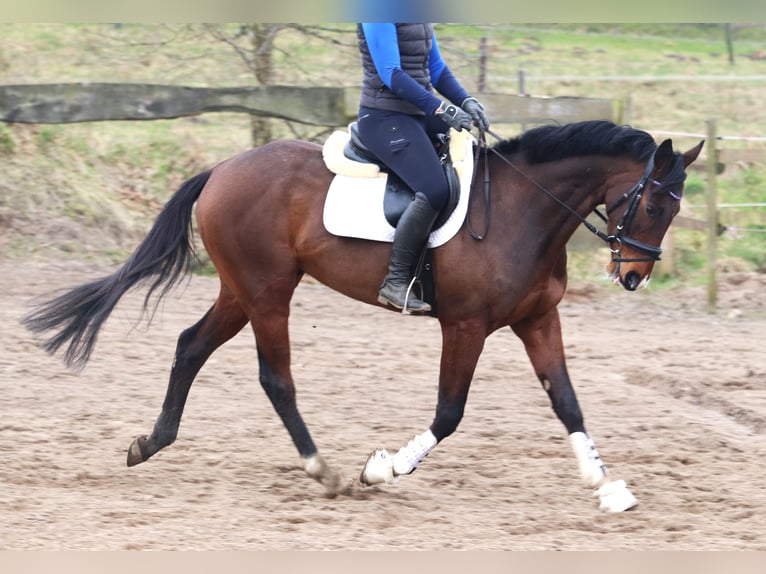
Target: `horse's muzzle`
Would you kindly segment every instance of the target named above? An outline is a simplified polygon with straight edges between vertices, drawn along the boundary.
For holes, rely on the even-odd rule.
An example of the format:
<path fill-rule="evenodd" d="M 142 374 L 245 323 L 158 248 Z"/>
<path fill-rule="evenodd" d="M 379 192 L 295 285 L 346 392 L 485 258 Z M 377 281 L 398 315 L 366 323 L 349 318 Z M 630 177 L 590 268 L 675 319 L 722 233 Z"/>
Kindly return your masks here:
<path fill-rule="evenodd" d="M 631 270 L 624 277 L 621 282 L 624 288 L 629 291 L 634 291 L 638 288 L 641 283 L 642 279 L 639 273 L 635 271 Z"/>

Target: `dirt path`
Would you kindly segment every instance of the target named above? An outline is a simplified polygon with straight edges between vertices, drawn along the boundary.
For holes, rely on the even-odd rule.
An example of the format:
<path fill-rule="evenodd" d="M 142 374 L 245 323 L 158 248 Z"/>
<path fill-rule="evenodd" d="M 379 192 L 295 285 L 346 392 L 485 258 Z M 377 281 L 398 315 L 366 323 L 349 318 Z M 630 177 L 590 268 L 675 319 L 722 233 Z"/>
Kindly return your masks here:
<path fill-rule="evenodd" d="M 168 298 L 149 329 L 136 321 L 143 292 L 129 295 L 106 324 L 88 368 L 79 376 L 66 370 L 59 358 L 44 355 L 18 323 L 31 296 L 99 276 L 97 269 L 1 261 L 0 404 L 0 549 L 581 549 L 766 549 L 766 496 L 761 484 L 766 473 L 766 281 L 760 276 L 739 276 L 721 288 L 722 311 L 710 316 L 700 309 L 705 294 L 694 292 L 626 294 L 589 286 L 573 290 L 560 307 L 571 372 L 592 436 L 613 474 L 626 479 L 641 503 L 636 511 L 619 515 L 600 514 L 588 488 L 582 486 L 562 427 L 553 415 L 518 341 L 508 330 L 491 336 L 479 365 L 463 423 L 457 433 L 440 445 L 417 472 L 392 486 L 355 489 L 332 500 L 304 474 L 292 444 L 257 382 L 257 364 L 251 332 L 246 330 L 212 357 L 193 386 L 178 441 L 142 466 L 125 468 L 125 450 L 134 436 L 149 431 L 160 409 L 177 334 L 202 316 L 217 294 L 217 280 L 195 276 L 184 290 Z M 353 481 L 371 449 L 396 449 L 429 425 L 435 404 L 440 337 L 436 320 L 403 317 L 351 301 L 309 282 L 297 290 L 291 322 L 295 374 L 301 410 L 324 457 Z M 413 346 L 421 350 L 423 361 L 400 361 Z"/>

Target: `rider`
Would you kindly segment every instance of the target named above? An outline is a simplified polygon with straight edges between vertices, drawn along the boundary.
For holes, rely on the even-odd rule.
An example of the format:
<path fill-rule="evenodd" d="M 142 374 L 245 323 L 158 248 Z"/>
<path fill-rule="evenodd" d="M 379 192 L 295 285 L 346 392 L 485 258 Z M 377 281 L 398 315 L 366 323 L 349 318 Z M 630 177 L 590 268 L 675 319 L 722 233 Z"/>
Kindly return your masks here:
<path fill-rule="evenodd" d="M 430 312 L 430 305 L 412 296 L 406 297 L 412 271 L 440 210 L 444 207 L 448 198 L 448 184 L 431 137 L 452 127 L 457 130 L 470 129 L 472 121 L 485 131 L 489 125 L 483 106 L 463 88 L 443 61 L 431 24 L 401 23 L 363 23 L 357 25 L 357 37 L 363 65 L 363 81 L 358 117 L 358 131 L 362 142 L 415 192 L 415 196 L 402 215 L 396 227 L 388 273 L 379 289 L 378 302 L 401 309 L 420 314 Z M 435 95 L 434 89 L 448 100 L 444 101 Z"/>

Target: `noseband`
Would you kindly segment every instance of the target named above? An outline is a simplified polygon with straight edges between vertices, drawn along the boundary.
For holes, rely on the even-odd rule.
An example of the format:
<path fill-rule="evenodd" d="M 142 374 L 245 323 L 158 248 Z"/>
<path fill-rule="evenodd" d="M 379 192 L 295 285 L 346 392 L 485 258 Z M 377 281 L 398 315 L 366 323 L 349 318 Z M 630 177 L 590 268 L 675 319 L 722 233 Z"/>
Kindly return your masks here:
<path fill-rule="evenodd" d="M 598 229 L 573 209 L 525 173 L 493 148 L 487 145 L 483 133 L 480 129 L 479 146 L 491 151 L 561 206 L 577 217 L 586 228 L 608 244 L 611 252 L 612 261 L 618 264 L 625 262 L 659 261 L 663 249 L 639 241 L 628 236 L 628 229 L 634 218 L 648 182 L 661 186 L 661 183 L 649 177 L 654 168 L 656 149 L 649 158 L 643 174 L 639 181 L 629 190 L 622 195 L 612 206 L 608 207 L 606 213 L 609 214 L 625 202 L 629 202 L 614 233 L 610 235 Z M 621 256 L 624 245 L 645 255 L 644 257 L 627 258 Z M 486 162 L 485 165 L 485 195 L 489 195 L 489 183 Z M 606 224 L 609 219 L 596 208 L 594 211 Z M 485 131 L 502 142 L 502 138 L 489 130 Z M 474 239 L 482 239 L 484 236 L 474 236 Z M 489 205 L 489 197 L 486 200 L 487 210 Z M 487 225 L 489 216 L 487 212 Z"/>

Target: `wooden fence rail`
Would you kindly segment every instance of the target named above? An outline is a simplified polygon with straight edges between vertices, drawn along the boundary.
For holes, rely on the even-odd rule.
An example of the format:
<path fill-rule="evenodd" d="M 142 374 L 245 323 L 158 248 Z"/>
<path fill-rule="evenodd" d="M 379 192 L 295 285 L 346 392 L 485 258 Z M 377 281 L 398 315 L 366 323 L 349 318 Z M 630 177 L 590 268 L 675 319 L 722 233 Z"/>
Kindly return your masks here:
<path fill-rule="evenodd" d="M 298 89 L 286 86 L 218 88 L 204 88 L 170 85 L 107 83 L 71 83 L 63 84 L 0 85 L 0 119 L 6 122 L 33 123 L 65 123 L 98 121 L 171 119 L 211 112 L 242 112 L 281 118 L 301 123 L 321 125 L 341 125 L 345 116 L 345 93 L 342 88 L 322 87 Z"/>
<path fill-rule="evenodd" d="M 0 121 L 24 123 L 64 123 L 98 121 L 171 119 L 213 112 L 241 112 L 278 118 L 305 124 L 325 126 L 344 126 L 356 116 L 360 89 L 345 87 L 308 87 L 286 86 L 214 88 L 150 84 L 102 83 L 61 83 L 54 84 L 0 85 Z M 536 124 L 554 121 L 562 123 L 587 119 L 607 119 L 618 122 L 622 121 L 622 105 L 619 100 L 564 97 L 549 98 L 487 93 L 482 95 L 482 101 L 495 124 Z"/>

